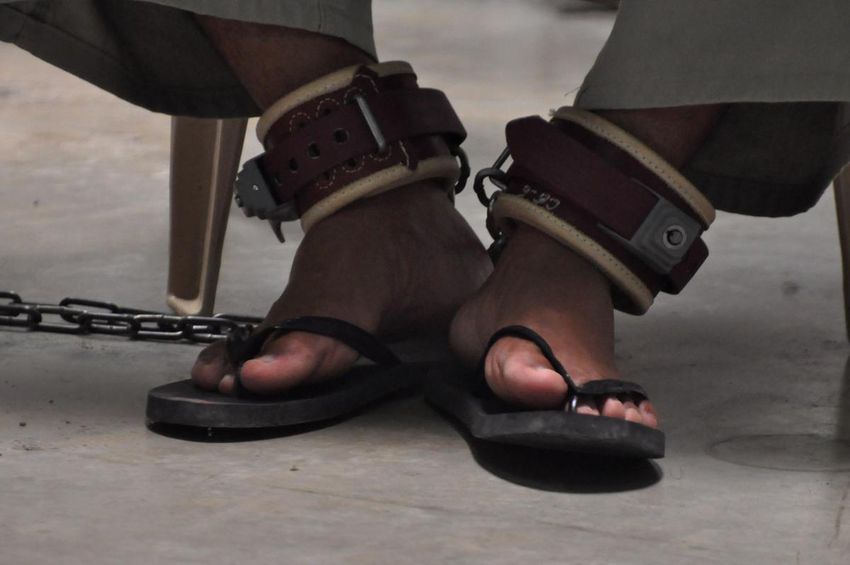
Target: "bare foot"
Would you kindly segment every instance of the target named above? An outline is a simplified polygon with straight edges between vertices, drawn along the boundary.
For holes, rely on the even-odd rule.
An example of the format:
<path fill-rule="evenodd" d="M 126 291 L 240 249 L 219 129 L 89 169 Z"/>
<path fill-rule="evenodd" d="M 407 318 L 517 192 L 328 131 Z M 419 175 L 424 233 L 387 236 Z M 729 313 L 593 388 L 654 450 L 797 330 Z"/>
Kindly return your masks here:
<path fill-rule="evenodd" d="M 492 269 L 489 259 L 475 234 L 436 184 L 425 182 L 398 189 L 357 202 L 320 222 L 306 235 L 297 251 L 287 286 L 268 314 L 264 323 L 270 325 L 289 318 L 311 315 L 341 318 L 383 338 L 427 333 L 445 333 L 453 314 L 480 286 Z M 345 372 L 357 360 L 357 354 L 350 348 L 330 338 L 295 331 L 270 341 L 258 357 L 245 363 L 240 375 L 245 388 L 256 393 L 279 393 L 300 384 L 332 378 Z M 203 389 L 232 392 L 234 368 L 227 363 L 223 344 L 217 343 L 202 351 L 191 372 L 193 380 Z"/>
<path fill-rule="evenodd" d="M 561 362 L 577 384 L 604 378 L 621 378 L 615 362 L 613 310 L 609 282 L 587 262 L 551 238 L 531 228 L 519 225 L 501 254 L 494 273 L 476 295 L 458 311 L 451 328 L 451 342 L 459 356 L 471 367 L 479 362 L 490 336 L 500 328 L 511 325 L 524 325 L 534 330 L 546 339 Z M 505 337 L 496 342 L 485 357 L 484 367 L 486 380 L 494 393 L 504 400 L 531 408 L 550 409 L 564 406 L 568 386 L 534 344 L 517 338 Z M 579 403 L 578 413 L 614 417 L 657 428 L 657 413 L 650 402 L 623 402 L 612 396 L 595 403 Z"/>
<path fill-rule="evenodd" d="M 476 295 L 459 310 L 452 324 L 450 339 L 456 352 L 471 366 L 479 362 L 490 336 L 501 327 L 524 324 L 542 336 L 577 384 L 605 378 L 620 378 L 620 372 L 615 363 L 613 309 L 609 283 L 592 265 L 559 243 L 538 231 L 521 225 L 516 230 L 501 256 L 493 274 Z M 504 400 L 534 408 L 552 408 L 564 406 L 568 386 L 533 343 L 507 336 L 493 345 L 485 359 L 485 377 L 492 391 Z M 641 139 L 676 168 L 681 167 L 710 133 L 726 109 L 725 104 L 667 108 L 599 111 L 600 115 Z M 585 402 L 577 407 L 579 413 L 624 419 L 653 427 L 659 425 L 655 410 L 650 402 L 623 402 L 612 396 L 593 404 Z"/>

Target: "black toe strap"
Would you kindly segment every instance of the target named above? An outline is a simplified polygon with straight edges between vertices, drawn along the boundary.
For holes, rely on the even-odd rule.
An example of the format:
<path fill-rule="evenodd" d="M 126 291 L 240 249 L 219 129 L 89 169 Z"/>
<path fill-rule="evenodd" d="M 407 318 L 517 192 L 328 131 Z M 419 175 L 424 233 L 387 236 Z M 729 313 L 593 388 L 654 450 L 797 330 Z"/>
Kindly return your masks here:
<path fill-rule="evenodd" d="M 506 326 L 494 333 L 488 343 L 480 364 L 480 380 L 484 382 L 484 360 L 491 347 L 499 340 L 504 337 L 513 337 L 526 340 L 535 344 L 553 368 L 564 380 L 568 386 L 568 391 L 565 406 L 568 411 L 574 411 L 579 401 L 584 398 L 596 398 L 604 396 L 614 396 L 631 399 L 638 403 L 648 398 L 644 389 L 637 383 L 616 379 L 603 379 L 590 381 L 580 386 L 575 383 L 560 361 L 556 357 L 547 341 L 536 332 L 527 327 L 519 325 Z"/>
<path fill-rule="evenodd" d="M 393 366 L 401 363 L 397 356 L 375 336 L 359 327 L 346 321 L 334 318 L 314 316 L 307 316 L 284 321 L 250 335 L 235 332 L 230 334 L 226 343 L 228 357 L 235 370 L 235 391 L 237 395 L 244 393 L 240 376 L 242 364 L 258 355 L 266 341 L 274 334 L 278 336 L 297 331 L 304 332 L 330 337 L 343 343 L 358 352 L 361 356 L 381 366 Z"/>

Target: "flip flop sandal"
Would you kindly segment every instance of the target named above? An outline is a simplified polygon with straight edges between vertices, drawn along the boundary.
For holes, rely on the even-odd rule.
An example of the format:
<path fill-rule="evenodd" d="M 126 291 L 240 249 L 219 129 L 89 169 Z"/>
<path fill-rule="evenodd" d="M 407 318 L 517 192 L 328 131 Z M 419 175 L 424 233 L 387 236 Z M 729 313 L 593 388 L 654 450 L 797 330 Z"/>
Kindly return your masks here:
<path fill-rule="evenodd" d="M 206 428 L 267 428 L 291 426 L 340 418 L 397 393 L 415 388 L 426 374 L 429 363 L 402 363 L 396 355 L 373 335 L 354 325 L 338 319 L 322 317 L 303 317 L 280 323 L 249 336 L 233 335 L 227 341 L 227 354 L 235 372 L 235 390 L 232 396 L 197 388 L 191 380 L 183 380 L 154 388 L 148 392 L 146 415 L 149 424 L 173 424 Z M 246 390 L 240 379 L 241 365 L 259 354 L 267 339 L 297 331 L 331 337 L 354 349 L 373 364 L 355 366 L 341 376 L 322 383 L 305 385 L 275 396 L 259 395 Z"/>
<path fill-rule="evenodd" d="M 513 120 L 506 125 L 506 147 L 493 165 L 478 172 L 473 187 L 481 203 L 488 208 L 487 226 L 495 241 L 490 251 L 495 260 L 519 223 L 542 232 L 594 265 L 611 283 L 613 307 L 632 314 L 645 314 L 660 291 L 676 295 L 684 288 L 709 255 L 702 235 L 716 218 L 713 206 L 679 171 L 635 137 L 600 116 L 578 108 L 561 107 L 548 122 L 537 115 Z M 613 396 L 638 402 L 648 397 L 640 385 L 615 379 L 596 380 L 577 386 L 542 337 L 526 327 L 510 326 L 495 333 L 486 350 L 500 337 L 512 336 L 534 342 L 569 386 L 565 406 L 558 410 L 530 410 L 518 408 L 496 398 L 486 385 L 482 363 L 476 375 L 450 369 L 428 376 L 426 396 L 433 404 L 462 421 L 474 437 L 484 440 L 560 450 L 641 458 L 660 458 L 664 455 L 665 435 L 658 430 L 625 420 L 576 413 L 579 402 Z M 488 195 L 484 183 L 488 179 L 499 189 Z"/>
<path fill-rule="evenodd" d="M 593 400 L 608 396 L 632 400 L 637 404 L 648 397 L 642 387 L 634 383 L 615 379 L 594 380 L 578 387 L 555 356 L 547 342 L 537 333 L 525 326 L 508 326 L 498 331 L 492 336 L 478 369 L 475 373 L 449 368 L 445 370 L 433 369 L 426 381 L 425 388 L 427 400 L 462 423 L 474 438 L 487 441 L 556 450 L 635 458 L 662 458 L 665 450 L 665 436 L 663 432 L 637 423 L 601 416 L 578 414 L 575 408 L 584 400 Z M 500 339 L 508 336 L 523 339 L 535 344 L 568 385 L 568 392 L 564 406 L 556 410 L 530 410 L 516 407 L 496 397 L 487 385 L 484 375 L 484 358 L 491 347 Z"/>
<path fill-rule="evenodd" d="M 412 66 L 402 61 L 345 67 L 307 84 L 270 105 L 259 119 L 256 132 L 266 151 L 243 165 L 234 185 L 236 202 L 246 215 L 269 221 L 280 242 L 284 241 L 281 222 L 300 220 L 305 233 L 322 220 L 355 201 L 427 179 L 441 183 L 450 201 L 462 189 L 469 174 L 468 163 L 460 146 L 467 133 L 444 93 L 434 89 L 420 88 Z M 236 370 L 236 395 L 230 396 L 199 390 L 188 380 L 155 388 L 148 394 L 147 417 L 150 422 L 217 428 L 257 428 L 287 426 L 337 418 L 419 383 L 429 365 L 403 363 L 372 335 L 346 322 L 329 318 L 307 317 L 283 323 L 246 338 L 237 336 L 228 343 L 229 356 L 235 368 L 258 353 L 271 333 L 303 331 L 336 338 L 375 363 L 370 366 L 355 366 L 343 376 L 326 383 L 302 386 L 275 397 L 252 395 L 244 390 Z"/>

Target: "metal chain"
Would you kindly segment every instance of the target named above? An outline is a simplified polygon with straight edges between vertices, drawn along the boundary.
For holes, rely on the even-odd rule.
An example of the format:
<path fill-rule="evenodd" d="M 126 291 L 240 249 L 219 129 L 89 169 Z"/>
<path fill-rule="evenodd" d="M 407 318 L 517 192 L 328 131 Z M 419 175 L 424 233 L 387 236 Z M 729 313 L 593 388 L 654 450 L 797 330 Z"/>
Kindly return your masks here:
<path fill-rule="evenodd" d="M 117 336 L 146 341 L 186 341 L 194 343 L 210 343 L 225 339 L 234 331 L 250 333 L 262 318 L 239 315 L 217 314 L 211 317 L 195 316 L 181 316 L 158 312 L 122 307 L 112 303 L 87 299 L 65 298 L 57 304 L 49 304 L 24 301 L 18 293 L 0 290 L 0 326 L 24 328 L 31 331 L 84 335 L 95 334 Z"/>

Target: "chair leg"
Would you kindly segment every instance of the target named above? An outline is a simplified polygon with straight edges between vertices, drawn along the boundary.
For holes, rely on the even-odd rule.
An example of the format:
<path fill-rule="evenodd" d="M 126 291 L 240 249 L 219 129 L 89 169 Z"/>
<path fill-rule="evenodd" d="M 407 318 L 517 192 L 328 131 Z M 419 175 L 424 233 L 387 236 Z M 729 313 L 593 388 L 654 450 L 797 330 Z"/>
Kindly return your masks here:
<path fill-rule="evenodd" d="M 183 315 L 211 315 L 213 311 L 220 267 L 222 250 L 235 177 L 239 163 L 247 123 L 247 119 L 201 119 L 175 116 L 172 120 L 170 188 L 170 238 L 167 304 L 177 313 Z"/>
<path fill-rule="evenodd" d="M 842 264 L 845 323 L 848 340 L 850 342 L 850 167 L 846 167 L 834 181 L 834 187 Z"/>

